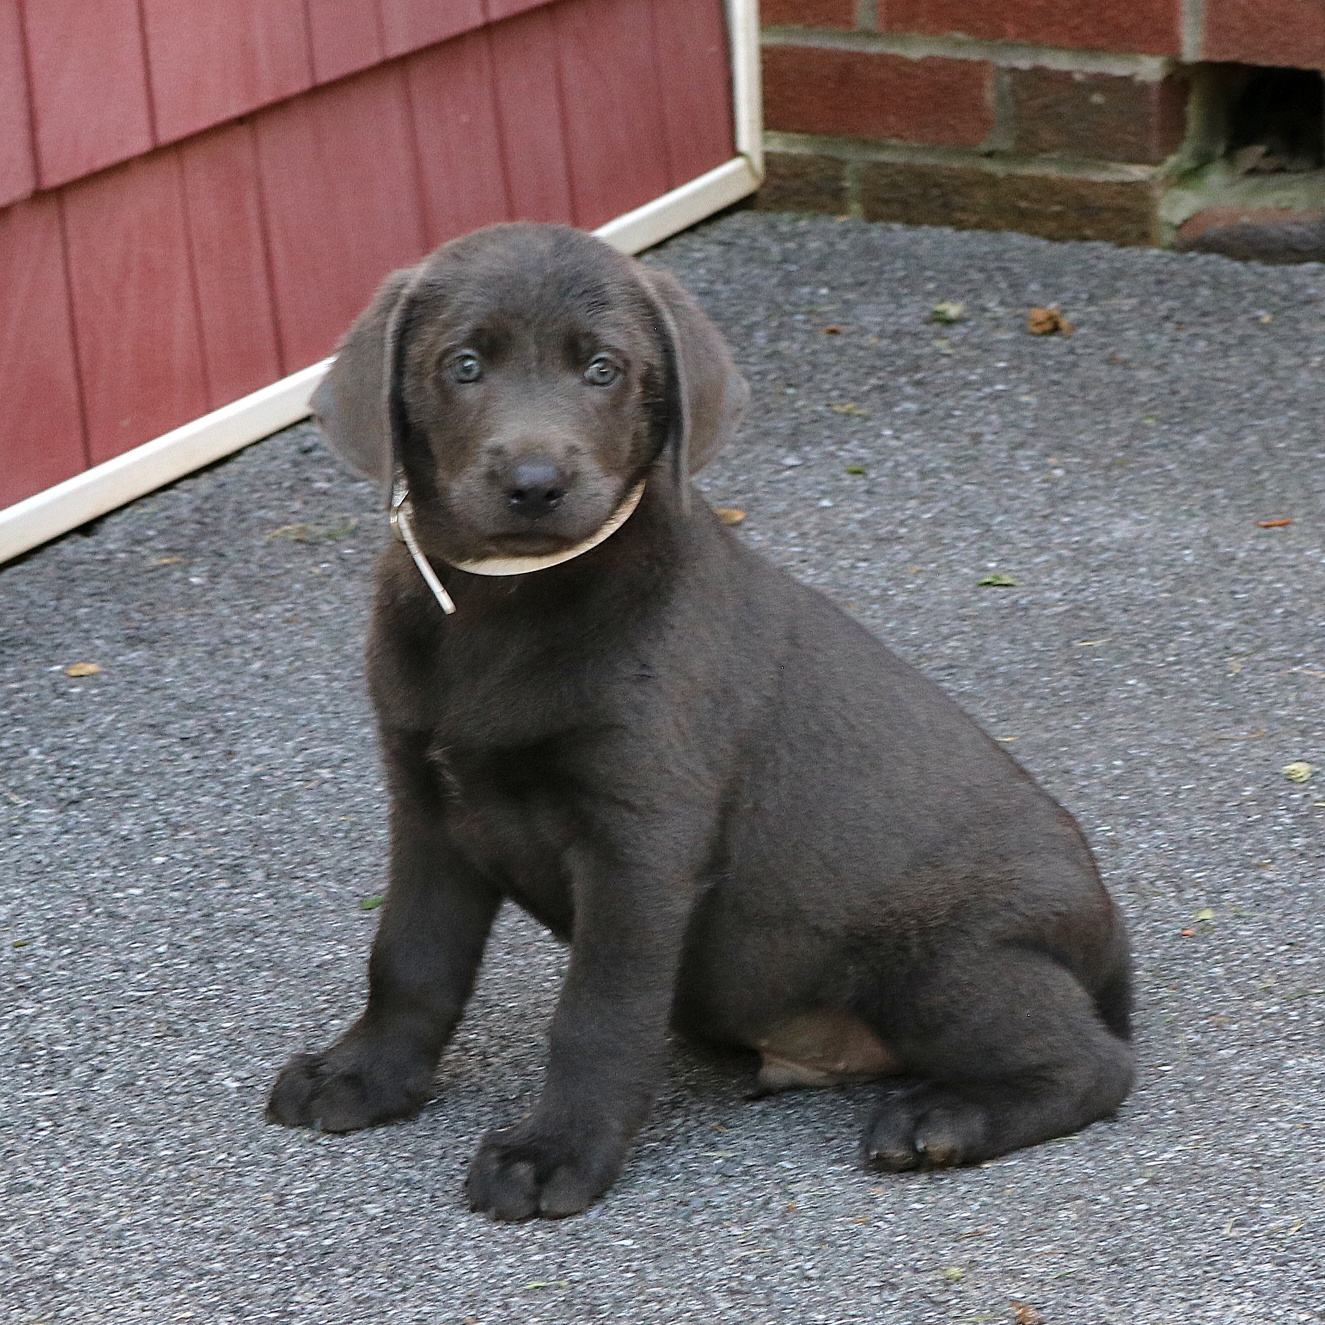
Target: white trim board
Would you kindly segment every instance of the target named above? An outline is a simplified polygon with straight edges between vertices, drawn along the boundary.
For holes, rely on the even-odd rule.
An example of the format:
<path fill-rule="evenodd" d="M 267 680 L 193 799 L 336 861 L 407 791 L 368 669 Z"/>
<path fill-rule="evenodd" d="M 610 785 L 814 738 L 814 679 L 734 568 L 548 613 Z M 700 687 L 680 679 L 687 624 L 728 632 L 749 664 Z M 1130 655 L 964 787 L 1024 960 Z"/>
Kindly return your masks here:
<path fill-rule="evenodd" d="M 0 564 L 308 417 L 309 399 L 332 362 L 328 358 L 0 511 Z M 594 233 L 623 252 L 636 254 L 754 192 L 762 181 L 762 116 L 760 98 L 757 0 L 727 0 L 732 55 L 736 145 L 740 156 L 604 225 Z"/>

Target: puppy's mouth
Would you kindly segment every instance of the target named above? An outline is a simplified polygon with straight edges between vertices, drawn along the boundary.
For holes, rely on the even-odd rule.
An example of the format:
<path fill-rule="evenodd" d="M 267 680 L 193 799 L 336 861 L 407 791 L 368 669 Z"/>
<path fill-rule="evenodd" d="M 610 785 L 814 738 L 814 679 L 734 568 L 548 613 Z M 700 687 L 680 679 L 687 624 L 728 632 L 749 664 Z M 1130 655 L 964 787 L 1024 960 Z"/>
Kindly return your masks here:
<path fill-rule="evenodd" d="M 574 493 L 552 510 L 532 519 L 493 497 L 481 502 L 468 501 L 453 489 L 448 503 L 450 518 L 438 511 L 437 524 L 432 524 L 430 543 L 444 545 L 443 558 L 461 568 L 489 560 L 539 559 L 587 550 L 616 530 L 634 511 L 642 492 L 641 480 L 610 481 L 606 491 Z"/>

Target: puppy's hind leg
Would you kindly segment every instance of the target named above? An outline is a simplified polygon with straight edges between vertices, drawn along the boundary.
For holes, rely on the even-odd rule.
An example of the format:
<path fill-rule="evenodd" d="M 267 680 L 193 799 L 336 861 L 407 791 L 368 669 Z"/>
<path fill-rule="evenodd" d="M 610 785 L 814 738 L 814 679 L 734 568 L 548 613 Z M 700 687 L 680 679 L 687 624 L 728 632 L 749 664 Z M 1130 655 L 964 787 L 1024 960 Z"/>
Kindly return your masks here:
<path fill-rule="evenodd" d="M 281 1071 L 273 1086 L 265 1113 L 269 1122 L 344 1132 L 412 1115 L 431 1097 L 434 1069 L 467 1001 L 500 898 L 452 846 L 423 754 L 403 749 L 404 741 L 386 741 L 393 786 L 390 881 L 370 959 L 368 1003 L 362 1015 L 338 1041 L 322 1053 L 298 1053 Z"/>
<path fill-rule="evenodd" d="M 886 1093 L 862 1140 L 862 1157 L 872 1166 L 891 1171 L 977 1162 L 1076 1130 L 1112 1112 L 1127 1095 L 1134 1073 L 1132 1046 L 1105 1025 L 1090 994 L 1070 971 L 1046 954 L 1022 948 L 996 948 L 946 964 L 911 991 L 905 1012 L 887 1011 L 875 1025 L 914 1082 Z"/>

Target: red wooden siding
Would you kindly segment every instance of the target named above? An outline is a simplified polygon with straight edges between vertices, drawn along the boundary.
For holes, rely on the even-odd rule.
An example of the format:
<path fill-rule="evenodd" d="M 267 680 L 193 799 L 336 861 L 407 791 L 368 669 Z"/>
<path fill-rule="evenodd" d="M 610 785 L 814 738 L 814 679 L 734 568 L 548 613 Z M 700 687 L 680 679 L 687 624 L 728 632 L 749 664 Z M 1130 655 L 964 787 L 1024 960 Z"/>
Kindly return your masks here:
<path fill-rule="evenodd" d="M 386 54 L 390 57 L 409 53 L 481 26 L 485 21 L 482 0 L 377 0 L 380 13 Z"/>
<path fill-rule="evenodd" d="M 172 141 L 206 129 L 265 104 L 294 95 L 310 86 L 313 80 L 303 0 L 140 0 L 158 142 Z"/>
<path fill-rule="evenodd" d="M 731 111 L 731 69 L 726 27 L 721 10 L 707 0 L 653 0 L 653 32 L 663 91 L 658 102 L 662 110 L 673 188 L 719 165 L 735 156 L 734 121 Z"/>
<path fill-rule="evenodd" d="M 31 149 L 31 132 L 18 0 L 0 0 L 0 208 L 29 195 L 35 186 L 35 170 Z"/>
<path fill-rule="evenodd" d="M 57 201 L 46 198 L 22 202 L 0 212 L 0 389 L 0 508 L 81 472 L 86 460 Z"/>
<path fill-rule="evenodd" d="M 734 156 L 727 43 L 721 0 L 0 0 L 0 401 L 0 507 L 123 452 L 327 355 L 386 273 L 469 229 L 506 218 L 566 222 L 593 229 Z"/>
<path fill-rule="evenodd" d="M 375 5 L 361 0 L 305 0 L 315 80 L 320 83 L 331 81 L 381 62 L 384 57 L 380 18 Z"/>
<path fill-rule="evenodd" d="M 661 84 L 653 38 L 651 0 L 581 0 L 576 5 L 559 4 L 554 9 L 571 185 L 574 224 L 590 230 L 668 190 L 672 182 L 661 105 Z"/>
<path fill-rule="evenodd" d="M 504 150 L 512 219 L 536 221 L 565 221 L 571 219 L 572 209 L 557 56 L 557 35 L 551 11 L 538 9 L 490 28 L 496 100 Z"/>
<path fill-rule="evenodd" d="M 47 188 L 67 182 L 148 151 L 154 145 L 137 0 L 24 0 L 23 13 L 40 186 Z"/>
<path fill-rule="evenodd" d="M 200 328 L 209 388 L 209 406 L 216 408 L 283 376 L 269 276 L 253 128 L 250 124 L 234 124 L 194 139 L 181 146 L 186 219 L 197 295 Z"/>
<path fill-rule="evenodd" d="M 492 22 L 511 17 L 548 3 L 550 0 L 486 0 L 486 9 L 488 20 Z"/>
<path fill-rule="evenodd" d="M 295 99 L 262 116 L 256 123 L 259 164 L 268 227 L 274 292 L 286 371 L 295 371 L 327 355 L 388 271 L 416 260 L 427 248 L 402 67 L 393 63 Z"/>
<path fill-rule="evenodd" d="M 476 31 L 409 58 L 406 68 L 417 147 L 428 246 L 432 247 L 491 221 L 507 219 L 510 213 L 492 80 L 490 49 L 486 32 Z"/>
<path fill-rule="evenodd" d="M 70 187 L 63 199 L 68 248 L 68 267 L 91 461 L 97 464 L 206 411 L 210 403 L 187 238 L 180 161 L 177 153 L 168 149 Z"/>

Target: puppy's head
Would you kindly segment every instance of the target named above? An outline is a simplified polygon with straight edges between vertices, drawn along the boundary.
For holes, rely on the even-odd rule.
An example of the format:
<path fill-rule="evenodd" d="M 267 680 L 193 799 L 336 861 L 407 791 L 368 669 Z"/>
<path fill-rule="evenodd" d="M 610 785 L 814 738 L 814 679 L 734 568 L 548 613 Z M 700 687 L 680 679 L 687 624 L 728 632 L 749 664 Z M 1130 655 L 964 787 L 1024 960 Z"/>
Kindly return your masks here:
<path fill-rule="evenodd" d="M 748 393 L 717 330 L 671 275 L 644 267 L 590 236 L 564 227 L 497 225 L 446 244 L 417 268 L 392 274 L 351 329 L 313 400 L 314 414 L 333 447 L 357 469 L 389 486 L 396 462 L 405 468 L 421 533 L 430 548 L 448 561 L 556 552 L 594 534 L 640 478 L 669 484 L 683 501 L 689 477 L 711 458 L 733 430 Z"/>

